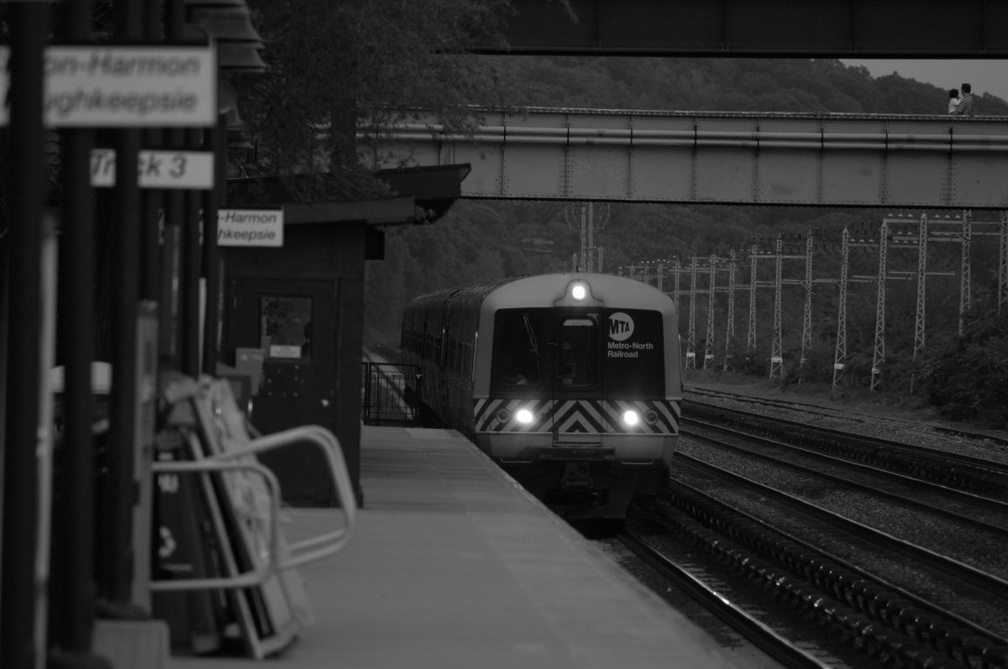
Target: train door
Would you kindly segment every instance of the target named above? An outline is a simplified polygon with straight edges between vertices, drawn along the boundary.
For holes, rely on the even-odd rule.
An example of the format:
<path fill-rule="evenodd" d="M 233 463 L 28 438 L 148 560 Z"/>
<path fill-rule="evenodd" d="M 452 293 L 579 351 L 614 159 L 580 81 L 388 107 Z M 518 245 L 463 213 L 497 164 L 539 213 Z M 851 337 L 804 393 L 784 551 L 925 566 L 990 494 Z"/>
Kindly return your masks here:
<path fill-rule="evenodd" d="M 599 314 L 580 311 L 576 312 L 565 312 L 561 310 L 555 314 L 553 325 L 555 346 L 553 346 L 552 422 L 553 442 L 559 445 L 566 443 L 588 444 L 601 443 L 601 433 L 604 424 L 599 410 L 603 386 L 601 377 L 602 367 L 600 357 L 601 344 Z"/>

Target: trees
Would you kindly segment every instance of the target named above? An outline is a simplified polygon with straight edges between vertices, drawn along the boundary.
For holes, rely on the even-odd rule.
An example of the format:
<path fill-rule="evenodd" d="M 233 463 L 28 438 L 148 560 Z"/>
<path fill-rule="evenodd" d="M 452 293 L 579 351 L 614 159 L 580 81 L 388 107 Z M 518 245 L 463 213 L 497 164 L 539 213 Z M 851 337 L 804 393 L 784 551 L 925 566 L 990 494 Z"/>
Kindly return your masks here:
<path fill-rule="evenodd" d="M 266 45 L 263 56 L 269 65 L 268 72 L 236 78 L 240 110 L 256 141 L 259 171 L 279 176 L 325 170 L 335 173 L 337 188 L 363 184 L 356 167 L 355 132 L 358 118 L 401 116 L 406 109 L 421 107 L 435 110 L 449 126 L 464 129 L 474 122 L 462 105 L 475 102 L 500 103 L 505 93 L 495 79 L 493 69 L 478 63 L 477 57 L 464 52 L 475 40 L 493 39 L 510 3 L 505 0 L 426 0 L 422 2 L 401 2 L 397 0 L 306 0 L 279 2 L 275 0 L 248 0 L 255 24 Z"/>

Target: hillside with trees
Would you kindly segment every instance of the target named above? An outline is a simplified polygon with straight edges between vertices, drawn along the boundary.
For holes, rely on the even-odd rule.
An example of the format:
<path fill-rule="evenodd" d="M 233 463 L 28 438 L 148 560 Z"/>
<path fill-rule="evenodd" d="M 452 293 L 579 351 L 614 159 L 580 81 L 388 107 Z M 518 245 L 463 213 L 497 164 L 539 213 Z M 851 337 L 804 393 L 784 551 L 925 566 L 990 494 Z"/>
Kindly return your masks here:
<path fill-rule="evenodd" d="M 593 108 L 660 110 L 945 114 L 948 94 L 942 88 L 893 75 L 873 79 L 865 68 L 846 66 L 837 60 L 506 57 L 482 59 L 514 105 Z M 579 247 L 579 204 L 553 202 L 459 201 L 444 218 L 429 226 L 387 229 L 386 260 L 368 262 L 366 341 L 396 346 L 402 305 L 415 295 L 491 277 L 570 270 Z M 758 240 L 810 232 L 837 237 L 845 225 L 879 227 L 882 210 L 595 203 L 595 244 L 604 250 L 602 271 L 611 272 L 645 260 L 700 257 Z M 911 366 L 915 300 L 913 284 L 892 288 L 888 308 L 887 386 L 894 391 L 904 391 L 911 371 L 920 375 L 937 361 L 927 357 Z M 851 286 L 848 320 L 849 384 L 864 388 L 871 368 L 875 313 L 873 285 Z M 816 286 L 813 344 L 802 373 L 803 380 L 828 382 L 832 375 L 837 309 L 837 288 Z M 719 361 L 728 348 L 738 369 L 765 377 L 770 344 L 772 291 L 762 291 L 758 298 L 760 358 L 745 361 L 745 302 L 737 304 L 735 341 L 728 343 L 720 332 L 715 347 Z M 928 325 L 937 352 L 944 333 L 956 333 L 959 287 L 956 281 L 930 281 Z M 996 304 L 997 250 L 974 259 L 974 281 L 987 281 L 974 291 L 975 315 Z M 784 319 L 785 359 L 797 360 L 802 318 L 802 300 L 797 286 L 793 298 L 786 300 Z M 979 114 L 1008 116 L 1008 102 L 984 94 L 977 99 Z M 930 263 L 958 270 L 958 247 L 941 249 Z M 838 277 L 838 257 L 818 259 L 817 275 Z M 856 271 L 867 274 L 878 272 L 874 259 L 864 258 Z M 785 381 L 796 381 L 795 365 L 789 366 Z M 973 214 L 979 218 L 993 218 L 997 212 Z M 724 323 L 724 312 L 717 312 L 717 323 Z"/>

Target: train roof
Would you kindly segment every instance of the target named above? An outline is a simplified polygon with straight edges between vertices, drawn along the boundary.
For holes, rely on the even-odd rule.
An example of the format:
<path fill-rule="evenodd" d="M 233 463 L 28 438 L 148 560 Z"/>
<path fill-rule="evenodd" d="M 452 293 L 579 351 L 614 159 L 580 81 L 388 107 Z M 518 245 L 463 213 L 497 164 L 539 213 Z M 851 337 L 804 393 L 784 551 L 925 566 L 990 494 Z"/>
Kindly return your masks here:
<path fill-rule="evenodd" d="M 562 298 L 571 282 L 582 281 L 588 284 L 593 296 L 604 304 L 626 308 L 673 309 L 672 299 L 656 288 L 635 279 L 607 274 L 585 273 L 555 273 L 502 279 L 440 291 L 416 298 L 409 304 L 414 307 L 432 303 L 443 303 L 450 300 L 455 306 L 484 304 L 490 309 L 552 307 L 556 301 Z"/>

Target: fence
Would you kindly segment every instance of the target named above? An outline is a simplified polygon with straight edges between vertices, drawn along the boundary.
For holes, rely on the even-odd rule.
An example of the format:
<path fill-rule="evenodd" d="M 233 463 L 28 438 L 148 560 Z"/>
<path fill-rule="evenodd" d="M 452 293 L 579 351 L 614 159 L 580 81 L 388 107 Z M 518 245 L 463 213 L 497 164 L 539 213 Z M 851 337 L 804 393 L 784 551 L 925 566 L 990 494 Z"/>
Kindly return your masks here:
<path fill-rule="evenodd" d="M 365 425 L 394 425 L 409 426 L 417 424 L 417 410 L 406 400 L 406 379 L 418 372 L 416 365 L 404 365 L 393 363 L 364 361 L 362 365 L 363 382 L 362 419 Z"/>

